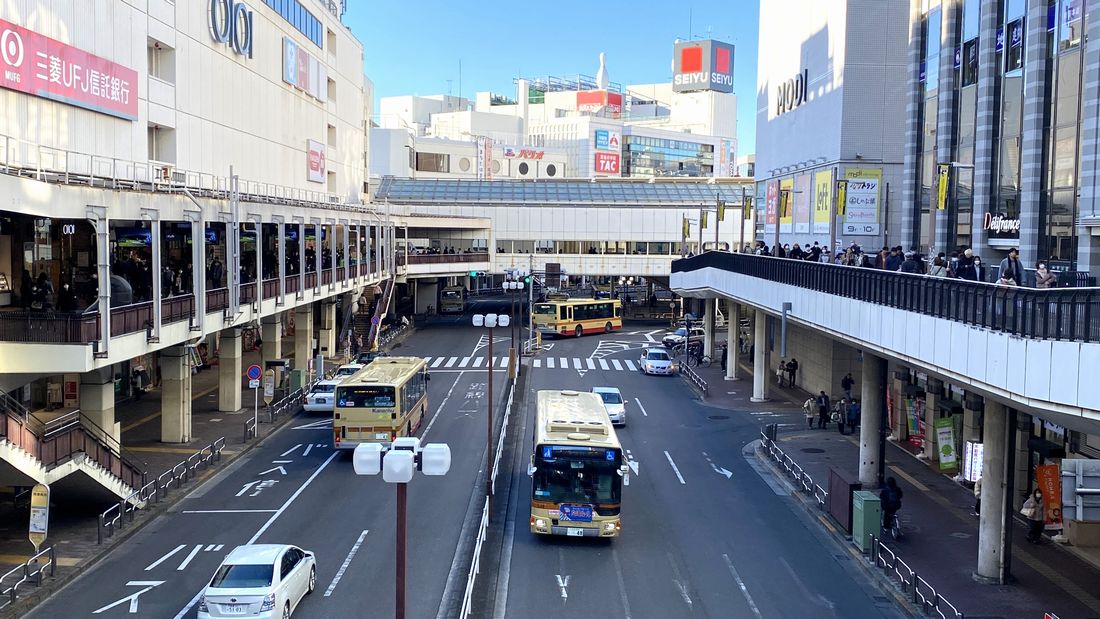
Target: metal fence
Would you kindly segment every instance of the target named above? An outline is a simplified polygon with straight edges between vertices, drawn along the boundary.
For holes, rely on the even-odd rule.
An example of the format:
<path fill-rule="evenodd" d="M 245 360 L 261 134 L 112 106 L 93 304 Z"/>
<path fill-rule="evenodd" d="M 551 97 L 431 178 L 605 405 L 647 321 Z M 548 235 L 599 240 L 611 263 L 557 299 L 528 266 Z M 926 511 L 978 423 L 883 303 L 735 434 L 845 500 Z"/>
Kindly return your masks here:
<path fill-rule="evenodd" d="M 1029 338 L 1092 342 L 1100 342 L 1100 288 L 1064 288 L 1038 289 L 998 285 L 981 282 L 744 254 L 721 252 L 705 252 L 699 256 L 673 261 L 672 273 L 683 273 L 705 268 L 713 268 L 921 314 Z"/>
<path fill-rule="evenodd" d="M 689 367 L 686 363 L 680 363 L 680 374 L 685 377 L 693 384 L 701 390 L 704 400 L 709 394 L 707 382 L 696 372 Z"/>
<path fill-rule="evenodd" d="M 35 554 L 27 561 L 0 576 L 0 610 L 16 602 L 19 587 L 27 583 L 33 583 L 36 587 L 41 586 L 44 574 L 53 577 L 56 566 L 56 556 L 52 545 Z M 8 581 L 13 584 L 7 585 Z"/>

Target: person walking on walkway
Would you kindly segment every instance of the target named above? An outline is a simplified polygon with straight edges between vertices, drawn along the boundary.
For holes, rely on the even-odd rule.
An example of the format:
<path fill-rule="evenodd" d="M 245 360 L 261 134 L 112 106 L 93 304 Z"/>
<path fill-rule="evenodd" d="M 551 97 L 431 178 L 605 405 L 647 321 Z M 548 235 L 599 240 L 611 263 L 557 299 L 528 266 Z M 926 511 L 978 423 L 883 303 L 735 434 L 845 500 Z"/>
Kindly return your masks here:
<path fill-rule="evenodd" d="M 816 402 L 818 413 L 818 429 L 823 429 L 827 426 L 829 419 L 830 400 L 828 395 L 822 390 L 816 398 Z"/>
<path fill-rule="evenodd" d="M 975 499 L 975 503 L 973 513 L 976 516 L 980 515 L 981 501 L 981 497 L 982 479 L 980 476 L 975 482 L 973 491 Z"/>
<path fill-rule="evenodd" d="M 845 396 L 848 400 L 852 400 L 852 389 L 854 384 L 854 380 L 851 373 L 849 371 L 844 377 L 841 382 L 842 390 Z"/>
<path fill-rule="evenodd" d="M 807 424 L 809 429 L 812 429 L 815 417 L 816 417 L 815 413 L 816 403 L 814 397 L 810 397 L 803 403 L 803 410 L 806 417 Z"/>
<path fill-rule="evenodd" d="M 1037 264 L 1036 275 L 1036 287 L 1042 289 L 1047 289 L 1056 287 L 1057 283 L 1057 276 L 1050 272 L 1045 262 L 1041 261 Z"/>
<path fill-rule="evenodd" d="M 785 366 L 788 377 L 788 387 L 794 387 L 797 373 L 799 365 L 796 359 L 792 358 Z"/>
<path fill-rule="evenodd" d="M 854 431 L 857 426 L 860 425 L 860 419 L 861 411 L 859 403 L 853 399 L 847 408 L 847 425 Z"/>
<path fill-rule="evenodd" d="M 845 436 L 845 430 L 848 402 L 847 398 L 842 398 L 841 400 L 835 403 L 832 415 L 832 420 L 837 423 L 839 433 Z"/>
<path fill-rule="evenodd" d="M 1026 538 L 1029 542 L 1037 544 L 1042 543 L 1042 535 L 1045 519 L 1045 507 L 1041 490 L 1036 488 L 1031 496 L 1025 502 L 1020 512 L 1028 519 L 1029 528 Z"/>
<path fill-rule="evenodd" d="M 1018 250 L 1015 248 L 1010 249 L 1006 258 L 1001 261 L 999 268 L 999 278 L 998 283 L 1002 285 L 1017 286 L 1021 285 L 1022 281 L 1022 269 L 1018 257 Z"/>
<path fill-rule="evenodd" d="M 975 263 L 975 257 L 971 248 L 967 248 L 959 258 L 955 273 L 958 278 L 973 281 L 978 281 L 978 275 Z"/>

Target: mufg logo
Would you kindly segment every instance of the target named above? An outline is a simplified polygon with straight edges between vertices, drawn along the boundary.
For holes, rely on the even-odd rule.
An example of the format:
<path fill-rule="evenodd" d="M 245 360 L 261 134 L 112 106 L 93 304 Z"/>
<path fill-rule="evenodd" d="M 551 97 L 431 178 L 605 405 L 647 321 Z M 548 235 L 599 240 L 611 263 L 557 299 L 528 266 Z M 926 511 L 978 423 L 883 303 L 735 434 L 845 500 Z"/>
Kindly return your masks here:
<path fill-rule="evenodd" d="M 4 64 L 4 79 L 9 82 L 16 83 L 21 83 L 21 73 L 18 69 L 22 66 L 24 59 L 24 47 L 22 39 L 18 32 L 6 28 L 0 35 L 0 59 L 2 59 Z"/>

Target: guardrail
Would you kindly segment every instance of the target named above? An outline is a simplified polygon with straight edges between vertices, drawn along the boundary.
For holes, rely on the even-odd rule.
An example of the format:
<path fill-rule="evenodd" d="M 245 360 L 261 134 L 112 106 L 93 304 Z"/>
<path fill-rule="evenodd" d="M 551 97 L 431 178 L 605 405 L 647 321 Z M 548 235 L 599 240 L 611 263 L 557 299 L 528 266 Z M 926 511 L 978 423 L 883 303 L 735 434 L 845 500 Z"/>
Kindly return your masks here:
<path fill-rule="evenodd" d="M 296 390 L 268 407 L 270 423 L 274 423 L 278 416 L 285 413 L 293 408 L 293 412 L 297 412 L 297 407 L 301 407 L 301 398 L 308 392 L 307 389 L 313 385 L 311 384 L 303 389 Z"/>
<path fill-rule="evenodd" d="M 199 467 L 209 468 L 214 463 L 220 460 L 225 444 L 225 438 L 221 437 L 193 454 L 97 516 L 97 543 L 102 544 L 104 539 L 113 536 L 116 530 L 122 530 L 127 522 L 133 522 L 136 512 L 151 501 L 158 503 L 167 497 L 173 483 L 176 489 L 181 488 L 183 484 L 196 476 Z"/>
<path fill-rule="evenodd" d="M 874 566 L 882 569 L 890 580 L 898 585 L 909 600 L 921 607 L 925 615 L 937 614 L 943 619 L 964 619 L 964 615 L 952 604 L 936 592 L 936 590 L 893 551 L 878 538 L 872 535 L 869 559 Z M 792 479 L 799 490 L 812 496 L 820 508 L 824 508 L 829 493 L 819 485 L 815 484 L 811 476 L 787 454 L 762 430 L 760 434 L 761 445 L 764 450 L 787 474 Z"/>
<path fill-rule="evenodd" d="M 0 595 L 3 599 L 0 603 L 0 609 L 4 608 L 16 601 L 19 587 L 28 582 L 33 582 L 36 587 L 41 586 L 44 573 L 48 569 L 48 576 L 52 577 L 55 573 L 56 563 L 56 554 L 52 545 L 35 554 L 26 562 L 0 576 Z M 21 577 L 10 586 L 4 586 L 5 582 L 17 576 Z M 44 563 L 38 560 L 44 556 L 48 558 Z"/>
<path fill-rule="evenodd" d="M 679 367 L 681 375 L 685 377 L 692 383 L 701 390 L 704 400 L 709 394 L 709 388 L 706 381 L 685 363 L 681 363 Z"/>
<path fill-rule="evenodd" d="M 407 324 L 401 324 L 400 326 L 388 329 L 379 335 L 378 346 L 380 349 L 392 342 L 398 337 L 409 330 L 410 326 Z"/>

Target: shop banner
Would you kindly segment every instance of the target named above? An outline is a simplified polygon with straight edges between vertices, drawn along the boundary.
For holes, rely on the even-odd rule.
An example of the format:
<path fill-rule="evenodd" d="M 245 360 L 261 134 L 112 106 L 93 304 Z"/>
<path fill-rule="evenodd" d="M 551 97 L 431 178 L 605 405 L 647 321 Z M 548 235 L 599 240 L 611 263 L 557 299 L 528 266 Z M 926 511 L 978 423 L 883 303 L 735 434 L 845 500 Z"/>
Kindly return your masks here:
<path fill-rule="evenodd" d="M 780 206 L 780 211 L 779 220 L 781 233 L 788 233 L 792 232 L 793 226 L 793 187 L 794 183 L 793 179 L 789 178 L 780 181 L 780 198 L 779 202 Z"/>
<path fill-rule="evenodd" d="M 765 234 L 775 234 L 778 216 L 779 198 L 779 181 L 769 181 L 767 185 L 766 203 Z"/>
<path fill-rule="evenodd" d="M 923 449 L 924 443 L 924 424 L 923 420 L 924 400 L 917 398 L 907 398 L 906 403 L 908 407 L 908 440 L 911 445 L 918 448 Z"/>
<path fill-rule="evenodd" d="M 984 448 L 983 443 L 972 441 L 966 441 L 964 448 L 964 468 L 963 473 L 964 479 L 971 482 L 975 482 L 982 477 L 983 471 Z"/>
<path fill-rule="evenodd" d="M 938 450 L 939 468 L 943 470 L 956 468 L 958 459 L 955 444 L 955 425 L 952 417 L 945 417 L 936 420 L 934 424 Z"/>
<path fill-rule="evenodd" d="M 879 214 L 879 205 L 881 193 L 882 173 L 881 168 L 848 168 L 845 172 L 845 177 L 848 181 L 844 210 L 845 220 L 843 231 L 843 236 L 878 235 L 880 231 Z"/>
<path fill-rule="evenodd" d="M 830 214 L 832 210 L 832 172 L 827 170 L 818 172 L 814 176 L 814 200 L 812 234 L 830 234 Z"/>
<path fill-rule="evenodd" d="M 1061 475 L 1059 466 L 1054 464 L 1036 466 L 1036 482 L 1043 495 L 1045 510 L 1045 528 L 1062 530 Z"/>
<path fill-rule="evenodd" d="M 794 232 L 801 234 L 809 233 L 810 229 L 810 220 L 811 206 L 813 199 L 813 195 L 811 192 L 811 175 L 808 173 L 796 176 L 795 183 Z"/>
<path fill-rule="evenodd" d="M 0 87 L 18 91 L 129 120 L 137 120 L 138 114 L 137 71 L 9 22 L 0 19 Z"/>
<path fill-rule="evenodd" d="M 945 210 L 947 203 L 947 194 L 948 190 L 951 166 L 948 164 L 940 164 L 938 172 L 937 201 L 937 210 Z"/>

